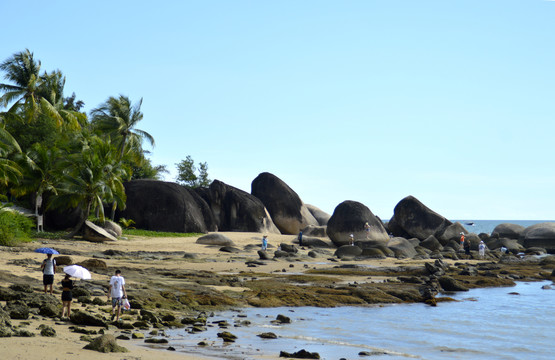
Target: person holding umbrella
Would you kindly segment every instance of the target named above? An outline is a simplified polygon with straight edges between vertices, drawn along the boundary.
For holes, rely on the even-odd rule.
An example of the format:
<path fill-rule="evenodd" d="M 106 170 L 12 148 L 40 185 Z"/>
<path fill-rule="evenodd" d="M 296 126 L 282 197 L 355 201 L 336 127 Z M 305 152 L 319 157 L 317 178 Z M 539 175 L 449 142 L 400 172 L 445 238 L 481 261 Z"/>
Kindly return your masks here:
<path fill-rule="evenodd" d="M 41 269 L 43 272 L 43 277 L 44 293 L 47 293 L 47 287 L 49 287 L 49 291 L 52 296 L 53 294 L 53 286 L 55 270 L 56 263 L 55 259 L 52 259 L 52 253 L 47 253 L 47 257 L 41 265 Z"/>
<path fill-rule="evenodd" d="M 68 320 L 71 317 L 71 313 L 72 291 L 74 284 L 69 274 L 66 274 L 64 279 L 61 282 L 62 288 L 63 288 L 61 297 L 62 299 L 62 305 L 63 303 L 61 318 L 63 319 L 66 308 L 67 310 L 67 316 Z"/>

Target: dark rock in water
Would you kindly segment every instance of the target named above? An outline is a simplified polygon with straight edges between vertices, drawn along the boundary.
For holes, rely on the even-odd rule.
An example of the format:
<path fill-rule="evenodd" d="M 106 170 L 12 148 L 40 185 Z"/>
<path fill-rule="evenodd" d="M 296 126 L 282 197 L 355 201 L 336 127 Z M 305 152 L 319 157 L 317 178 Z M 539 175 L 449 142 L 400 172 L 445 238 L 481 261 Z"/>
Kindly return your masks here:
<path fill-rule="evenodd" d="M 394 208 L 394 214 L 388 225 L 391 232 L 396 236 L 408 238 L 413 237 L 423 240 L 432 235 L 440 234 L 444 232 L 446 228 L 453 224 L 449 220 L 428 208 L 413 196 L 408 196 L 400 201 Z"/>
<path fill-rule="evenodd" d="M 395 237 L 390 239 L 386 246 L 395 252 L 395 257 L 400 258 L 411 258 L 417 255 L 417 253 L 412 243 L 406 239 L 401 237 Z"/>
<path fill-rule="evenodd" d="M 301 200 L 297 193 L 291 189 L 288 185 L 276 176 L 270 173 L 265 172 L 260 174 L 252 181 L 251 188 L 251 194 L 260 199 L 269 212 L 274 223 L 282 234 L 297 234 L 308 225 L 320 225 Z"/>
<path fill-rule="evenodd" d="M 388 353 L 381 351 L 362 351 L 357 354 L 360 356 L 372 356 L 387 355 Z"/>
<path fill-rule="evenodd" d="M 119 352 L 129 352 L 126 348 L 118 345 L 114 336 L 110 334 L 104 334 L 99 337 L 95 338 L 92 342 L 85 346 L 84 349 L 94 350 L 102 353 Z"/>
<path fill-rule="evenodd" d="M 257 336 L 264 339 L 277 339 L 277 335 L 275 333 L 271 332 L 267 332 L 259 334 Z"/>
<path fill-rule="evenodd" d="M 327 225 L 328 222 L 331 216 L 317 207 L 306 203 L 306 207 L 308 210 L 314 217 L 317 221 L 319 225 L 323 227 L 323 226 Z M 325 227 L 324 229 L 324 235 L 319 235 L 311 234 L 314 236 L 326 236 L 325 233 Z M 305 232 L 303 229 L 303 233 Z"/>
<path fill-rule="evenodd" d="M 217 233 L 213 233 L 213 234 L 204 235 L 204 236 L 198 238 L 196 242 L 198 244 L 208 245 L 225 246 L 235 246 L 235 243 L 230 239 L 224 235 L 222 234 Z"/>
<path fill-rule="evenodd" d="M 292 358 L 307 359 L 320 359 L 320 355 L 316 352 L 309 352 L 304 349 L 302 349 L 298 351 L 293 353 L 289 353 L 284 351 L 280 351 L 280 357 Z"/>
<path fill-rule="evenodd" d="M 278 314 L 275 321 L 281 324 L 287 324 L 291 323 L 291 319 L 288 317 L 284 315 L 280 314 Z"/>
<path fill-rule="evenodd" d="M 533 247 L 540 247 L 545 248 L 548 253 L 553 254 L 555 253 L 555 222 L 548 222 L 546 223 L 542 223 L 536 224 L 526 228 L 522 233 L 521 242 L 523 238 L 523 243 L 524 247 L 528 248 Z"/>
<path fill-rule="evenodd" d="M 438 279 L 438 281 L 440 285 L 444 291 L 468 291 L 469 289 L 460 284 L 458 281 L 448 276 L 443 276 Z"/>
<path fill-rule="evenodd" d="M 235 341 L 237 338 L 237 336 L 229 332 L 225 331 L 224 332 L 218 333 L 217 332 L 217 336 L 223 340 L 225 342 L 235 342 Z"/>
<path fill-rule="evenodd" d="M 362 254 L 362 250 L 361 248 L 357 246 L 348 245 L 344 245 L 340 247 L 335 251 L 334 256 L 338 257 L 339 258 L 352 258 L 358 256 Z"/>
<path fill-rule="evenodd" d="M 158 231 L 183 232 L 192 232 L 203 233 L 216 230 L 215 222 L 205 201 L 195 192 L 175 183 L 153 180 L 142 179 L 129 181 L 124 184 L 127 198 L 125 210 L 116 212 L 116 219 L 121 217 L 134 220 L 136 228 Z"/>
<path fill-rule="evenodd" d="M 501 238 L 518 239 L 520 238 L 522 234 L 525 229 L 526 228 L 520 225 L 508 223 L 503 223 L 498 225 L 493 229 L 492 234 L 497 234 L 497 236 Z"/>
<path fill-rule="evenodd" d="M 374 241 L 385 243 L 390 239 L 380 219 L 373 214 L 370 209 L 361 203 L 354 201 L 344 201 L 336 207 L 332 216 L 328 222 L 327 231 L 328 236 L 336 246 L 349 245 L 350 239 L 350 235 L 353 234 L 355 241 L 359 242 Z M 370 230 L 366 233 L 365 226 L 366 221 L 370 226 Z"/>
<path fill-rule="evenodd" d="M 219 231 L 238 231 L 247 232 L 280 233 L 278 229 L 273 222 L 269 214 L 261 200 L 254 196 L 248 193 L 224 183 L 218 180 L 214 180 L 209 188 L 198 188 L 194 190 L 207 202 L 213 214 Z"/>
<path fill-rule="evenodd" d="M 149 338 L 144 340 L 145 343 L 160 344 L 166 344 L 170 342 L 166 339 L 162 338 Z"/>
<path fill-rule="evenodd" d="M 241 250 L 232 246 L 224 246 L 219 249 L 219 251 L 230 253 L 239 253 L 240 251 Z"/>
<path fill-rule="evenodd" d="M 553 288 L 549 285 L 544 285 L 540 288 L 546 290 L 550 290 Z"/>

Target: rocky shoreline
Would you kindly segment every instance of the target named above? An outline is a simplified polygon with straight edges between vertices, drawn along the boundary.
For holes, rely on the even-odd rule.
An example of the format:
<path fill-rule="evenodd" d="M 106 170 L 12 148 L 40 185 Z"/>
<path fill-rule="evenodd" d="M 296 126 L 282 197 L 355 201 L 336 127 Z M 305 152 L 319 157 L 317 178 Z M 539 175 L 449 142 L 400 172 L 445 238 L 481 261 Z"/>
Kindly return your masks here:
<path fill-rule="evenodd" d="M 487 260 L 477 260 L 478 254 L 473 251 L 468 259 L 373 259 L 338 256 L 333 249 L 306 245 L 299 248 L 295 238 L 275 235 L 277 241 L 270 241 L 274 250 L 279 243 L 281 249 L 273 251 L 275 256 L 263 261 L 258 246 L 258 234 L 240 233 L 226 233 L 232 240 L 234 252 L 219 245 L 200 244 L 198 239 L 176 239 L 173 247 L 168 239 L 130 239 L 108 244 L 61 240 L 42 241 L 62 251 L 58 264 L 79 263 L 93 271 L 93 281 L 76 281 L 72 319 L 60 319 L 61 303 L 58 289 L 55 296 L 43 294 L 38 270 L 41 255 L 32 252 L 33 244 L 15 248 L 3 248 L 0 269 L 0 336 L 15 338 L 52 335 L 53 324 L 66 327 L 83 346 L 103 334 L 113 336 L 120 346 L 126 347 L 126 341 L 165 342 L 164 329 L 183 328 L 189 332 L 202 332 L 209 326 L 218 326 L 232 335 L 231 325 L 211 322 L 210 314 L 215 311 L 242 307 L 317 306 L 321 307 L 364 306 L 375 304 L 424 302 L 432 306 L 438 301 L 449 301 L 449 293 L 479 287 L 510 286 L 516 281 L 554 280 L 555 256 L 502 254 L 498 251 L 488 251 Z M 128 284 L 128 296 L 132 309 L 122 317 L 123 321 L 116 323 L 109 320 L 110 307 L 106 300 L 108 280 L 115 268 L 121 269 Z M 116 352 L 119 348 L 108 342 L 100 344 Z M 33 329 L 33 321 L 44 324 L 43 329 Z M 225 335 L 220 341 L 233 341 L 232 337 Z M 465 258 L 464 253 L 459 251 L 457 257 Z M 247 320 L 238 326 L 249 326 Z M 438 293 L 446 295 L 436 299 Z"/>

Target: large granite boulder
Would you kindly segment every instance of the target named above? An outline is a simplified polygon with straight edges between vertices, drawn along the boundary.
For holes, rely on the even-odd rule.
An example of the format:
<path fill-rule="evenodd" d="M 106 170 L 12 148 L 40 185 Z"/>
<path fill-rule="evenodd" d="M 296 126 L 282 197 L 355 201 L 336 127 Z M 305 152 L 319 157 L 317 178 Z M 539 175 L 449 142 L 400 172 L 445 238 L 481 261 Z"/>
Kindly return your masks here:
<path fill-rule="evenodd" d="M 451 240 L 460 240 L 461 233 L 467 234 L 467 231 L 460 222 L 455 222 L 448 226 L 442 231 L 440 231 L 436 234 L 437 238 L 441 244 L 447 244 Z"/>
<path fill-rule="evenodd" d="M 214 180 L 209 188 L 197 188 L 195 190 L 205 201 L 209 206 L 214 218 L 219 231 L 235 231 L 248 232 L 271 233 L 279 234 L 280 232 L 273 222 L 271 217 L 261 200 L 254 196 L 246 192 L 226 184 L 218 180 Z"/>
<path fill-rule="evenodd" d="M 492 234 L 496 234 L 500 238 L 519 239 L 526 227 L 520 225 L 509 223 L 503 223 L 498 225 L 493 229 Z"/>
<path fill-rule="evenodd" d="M 127 196 L 126 209 L 116 213 L 117 219 L 121 217 L 134 220 L 137 228 L 148 230 L 176 232 L 191 232 L 204 233 L 217 230 L 214 223 L 207 226 L 202 210 L 197 203 L 204 200 L 199 196 L 195 196 L 193 191 L 174 183 L 145 179 L 129 181 L 124 184 Z"/>
<path fill-rule="evenodd" d="M 338 257 L 339 258 L 353 258 L 358 256 L 362 254 L 363 250 L 360 247 L 356 246 L 346 245 L 342 245 L 344 246 L 341 246 L 335 251 L 334 256 Z"/>
<path fill-rule="evenodd" d="M 526 228 L 522 233 L 521 237 L 523 245 L 527 248 L 534 247 L 538 247 L 545 248 L 548 253 L 553 254 L 555 253 L 555 222 L 547 222 L 533 225 Z"/>
<path fill-rule="evenodd" d="M 437 239 L 432 235 L 429 236 L 429 237 L 422 241 L 421 240 L 420 246 L 421 246 L 430 250 L 435 251 L 440 251 L 444 248 L 443 247 Z"/>
<path fill-rule="evenodd" d="M 260 199 L 268 210 L 274 223 L 282 234 L 298 234 L 300 230 L 309 225 L 319 225 L 318 222 L 303 203 L 297 193 L 290 188 L 287 184 L 273 174 L 265 172 L 258 175 L 253 181 L 251 185 L 251 194 Z"/>
<path fill-rule="evenodd" d="M 79 207 L 75 208 L 67 209 L 46 209 L 43 215 L 44 217 L 44 228 L 47 230 L 67 230 L 72 228 L 76 226 L 82 218 L 84 214 L 83 210 Z"/>
<path fill-rule="evenodd" d="M 389 237 L 381 221 L 372 213 L 370 209 L 363 204 L 355 201 L 344 201 L 336 207 L 332 216 L 328 221 L 327 230 L 327 235 L 336 246 L 348 245 L 350 241 L 350 234 L 354 234 L 354 238 L 358 246 L 358 242 L 375 241 L 386 243 L 389 241 Z M 367 233 L 364 228 L 366 221 L 370 226 L 370 231 Z"/>
<path fill-rule="evenodd" d="M 453 223 L 449 220 L 428 208 L 413 196 L 407 196 L 398 203 L 395 207 L 393 216 L 388 224 L 389 229 L 394 236 L 409 238 L 414 237 L 423 240 L 432 235 L 439 239 L 438 235 L 444 233 L 446 228 Z"/>
<path fill-rule="evenodd" d="M 110 233 L 105 229 L 95 224 L 88 220 L 86 220 L 83 226 L 83 239 L 88 241 L 97 242 L 113 241 L 117 241 L 117 238 Z"/>
<path fill-rule="evenodd" d="M 305 236 L 323 237 L 327 237 L 326 230 L 327 226 L 318 226 L 310 225 L 308 226 L 302 230 L 303 234 L 303 240 Z"/>
<path fill-rule="evenodd" d="M 309 211 L 314 217 L 318 222 L 319 226 L 326 226 L 328 222 L 331 216 L 331 215 L 327 213 L 315 206 L 314 205 L 306 204 L 306 206 Z"/>
<path fill-rule="evenodd" d="M 406 239 L 401 237 L 395 237 L 391 238 L 387 244 L 387 247 L 394 251 L 396 258 L 411 258 L 417 255 L 417 252 L 413 243 Z"/>

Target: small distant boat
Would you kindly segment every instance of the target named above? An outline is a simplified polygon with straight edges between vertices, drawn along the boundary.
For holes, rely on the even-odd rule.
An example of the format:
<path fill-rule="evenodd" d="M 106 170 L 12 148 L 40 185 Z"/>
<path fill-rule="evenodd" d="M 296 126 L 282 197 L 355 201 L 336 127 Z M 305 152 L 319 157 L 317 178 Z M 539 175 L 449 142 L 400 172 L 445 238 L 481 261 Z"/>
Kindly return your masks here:
<path fill-rule="evenodd" d="M 473 222 L 465 222 L 465 225 L 474 226 L 475 223 Z"/>

